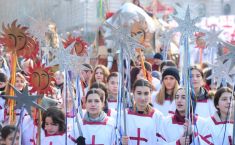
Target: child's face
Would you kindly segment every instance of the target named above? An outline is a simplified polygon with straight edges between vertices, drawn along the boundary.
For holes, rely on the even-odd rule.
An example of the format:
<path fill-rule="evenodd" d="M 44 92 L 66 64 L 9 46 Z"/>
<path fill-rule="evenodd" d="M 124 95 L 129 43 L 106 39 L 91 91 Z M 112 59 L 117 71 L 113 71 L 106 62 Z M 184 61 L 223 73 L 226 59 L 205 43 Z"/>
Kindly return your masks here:
<path fill-rule="evenodd" d="M 9 134 L 5 140 L 5 145 L 11 145 L 14 138 L 14 133 L 16 132 L 11 132 L 13 133 Z M 19 133 L 17 132 L 16 138 L 14 144 L 15 145 L 19 145 Z"/>
<path fill-rule="evenodd" d="M 59 85 L 63 83 L 64 81 L 64 76 L 60 73 L 55 73 L 55 77 L 54 75 L 56 82 L 56 84 Z"/>
<path fill-rule="evenodd" d="M 217 107 L 219 110 L 221 114 L 225 114 L 225 116 L 230 109 L 231 109 L 232 105 L 232 93 L 228 92 L 223 92 L 225 93 L 222 93 L 220 98 L 219 99 Z"/>
<path fill-rule="evenodd" d="M 166 90 L 173 90 L 175 86 L 176 82 L 175 76 L 174 78 L 172 75 L 166 75 L 163 80 L 163 82 L 165 86 Z"/>
<path fill-rule="evenodd" d="M 139 111 L 143 111 L 147 106 L 150 100 L 151 96 L 151 91 L 149 87 L 145 86 L 137 86 L 134 91 L 134 99 L 136 103 L 137 108 Z"/>
<path fill-rule="evenodd" d="M 53 135 L 54 134 L 59 133 L 59 124 L 58 123 L 54 123 L 51 117 L 46 117 L 45 122 L 45 130 L 49 135 Z"/>
<path fill-rule="evenodd" d="M 203 79 L 201 74 L 198 70 L 194 69 L 191 71 L 191 80 L 193 84 L 193 87 L 196 88 L 200 88 L 203 84 Z"/>
<path fill-rule="evenodd" d="M 111 77 L 108 82 L 107 85 L 108 90 L 110 94 L 117 95 L 118 93 L 118 77 Z"/>
<path fill-rule="evenodd" d="M 95 73 L 95 78 L 96 82 L 103 82 L 104 78 L 104 74 L 102 69 L 100 68 L 98 68 Z"/>
<path fill-rule="evenodd" d="M 101 100 L 99 95 L 95 93 L 93 94 L 88 95 L 86 102 L 86 108 L 89 113 L 90 116 L 93 117 L 98 117 L 100 113 L 101 112 L 103 107 L 104 107 L 104 104 Z"/>
<path fill-rule="evenodd" d="M 181 90 L 178 90 L 175 96 L 175 100 L 176 108 L 179 112 L 185 113 L 186 107 L 186 99 L 185 90 L 183 89 L 179 89 Z"/>
<path fill-rule="evenodd" d="M 26 83 L 24 79 L 20 77 L 16 77 L 16 80 L 15 85 L 16 89 L 21 91 L 22 89 L 23 91 L 24 86 L 25 88 Z"/>

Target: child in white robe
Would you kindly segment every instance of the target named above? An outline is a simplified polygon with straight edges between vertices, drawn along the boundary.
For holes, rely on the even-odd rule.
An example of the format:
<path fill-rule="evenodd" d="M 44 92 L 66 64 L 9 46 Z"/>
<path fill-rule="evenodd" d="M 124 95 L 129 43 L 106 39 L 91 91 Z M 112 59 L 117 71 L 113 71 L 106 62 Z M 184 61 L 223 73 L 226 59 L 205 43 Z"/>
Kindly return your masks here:
<path fill-rule="evenodd" d="M 193 66 L 190 68 L 191 72 L 191 79 L 194 95 L 192 95 L 193 105 L 194 113 L 199 116 L 205 118 L 214 114 L 216 110 L 213 104 L 213 100 L 209 97 L 208 93 L 204 87 L 203 86 L 204 83 L 203 78 L 204 75 L 201 69 L 196 66 Z"/>
<path fill-rule="evenodd" d="M 180 80 L 179 73 L 178 69 L 172 67 L 170 68 L 165 69 L 162 75 L 162 85 L 160 91 L 154 96 L 152 96 L 152 102 L 153 106 L 161 112 L 162 112 L 164 116 L 168 116 L 168 114 L 174 112 L 174 111 L 172 108 L 173 105 L 172 105 L 174 98 L 175 93 L 178 88 Z"/>
<path fill-rule="evenodd" d="M 234 122 L 233 117 L 233 110 L 231 113 L 232 106 L 234 107 L 234 103 L 230 100 L 234 100 L 234 96 L 232 96 L 232 90 L 226 87 L 221 87 L 223 88 L 218 89 L 216 93 L 215 94 L 214 101 L 214 105 L 217 109 L 217 113 L 216 111 L 215 114 L 207 119 L 206 126 L 207 126 L 205 129 L 203 133 L 204 136 L 206 136 L 205 141 L 206 142 L 209 144 L 220 145 L 232 145 L 233 131 L 233 126 Z"/>
<path fill-rule="evenodd" d="M 122 144 L 125 145 L 153 145 L 157 143 L 157 139 L 156 134 L 158 132 L 158 128 L 160 127 L 162 119 L 162 114 L 158 111 L 154 109 L 149 105 L 151 98 L 151 91 L 152 87 L 150 83 L 147 80 L 143 79 L 139 79 L 133 84 L 134 98 L 135 103 L 133 109 L 134 110 L 129 109 L 127 110 L 126 117 L 126 136 L 122 136 Z M 123 127 L 123 132 L 125 131 Z"/>
<path fill-rule="evenodd" d="M 42 131 L 41 140 L 41 144 L 46 145 L 73 145 L 75 140 L 73 140 L 70 138 L 69 137 L 67 138 L 65 133 L 66 129 L 65 122 L 65 116 L 63 112 L 57 108 L 55 107 L 50 107 L 52 108 L 48 108 L 43 114 L 42 121 L 42 127 L 44 131 Z M 66 142 L 66 137 L 67 139 L 67 141 Z"/>
<path fill-rule="evenodd" d="M 102 110 L 104 106 L 105 94 L 102 90 L 98 89 L 92 89 L 87 92 L 86 97 L 86 108 L 87 110 L 83 119 L 82 128 L 83 136 L 87 145 L 90 144 L 94 144 L 111 145 L 115 145 L 115 123 L 113 119 L 107 116 L 107 114 Z"/>
<path fill-rule="evenodd" d="M 201 133 L 204 128 L 204 120 L 198 116 L 190 115 L 191 119 L 190 123 L 189 121 L 185 119 L 186 113 L 186 96 L 185 89 L 181 88 L 179 88 L 176 93 L 175 97 L 176 109 L 175 114 L 166 118 L 165 118 L 161 126 L 160 132 L 156 133 L 159 140 L 158 144 L 161 145 L 172 145 L 197 144 L 201 144 Z"/>

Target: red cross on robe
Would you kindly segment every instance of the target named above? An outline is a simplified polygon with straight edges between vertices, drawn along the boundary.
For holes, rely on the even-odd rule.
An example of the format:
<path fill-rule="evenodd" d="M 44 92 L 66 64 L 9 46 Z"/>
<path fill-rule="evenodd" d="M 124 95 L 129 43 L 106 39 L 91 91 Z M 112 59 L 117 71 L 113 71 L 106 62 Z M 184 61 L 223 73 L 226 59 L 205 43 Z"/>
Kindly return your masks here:
<path fill-rule="evenodd" d="M 103 144 L 95 144 L 95 135 L 92 135 L 92 143 L 90 144 L 86 144 L 89 145 L 105 145 Z"/>
<path fill-rule="evenodd" d="M 130 140 L 137 140 L 137 145 L 140 145 L 141 140 L 142 141 L 146 142 L 149 141 L 145 138 L 140 137 L 140 128 L 137 128 L 137 137 L 130 137 Z"/>

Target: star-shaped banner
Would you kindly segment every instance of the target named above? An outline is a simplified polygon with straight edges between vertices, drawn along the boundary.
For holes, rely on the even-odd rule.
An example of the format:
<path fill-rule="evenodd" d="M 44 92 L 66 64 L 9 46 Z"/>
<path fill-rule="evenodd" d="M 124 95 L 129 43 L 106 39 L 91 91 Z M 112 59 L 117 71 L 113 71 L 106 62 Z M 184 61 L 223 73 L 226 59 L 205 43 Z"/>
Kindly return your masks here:
<path fill-rule="evenodd" d="M 224 64 L 223 61 L 219 60 L 216 64 L 215 66 L 214 64 L 212 65 L 210 64 L 208 65 L 212 67 L 212 75 L 207 78 L 208 79 L 214 79 L 218 81 L 216 81 L 217 83 L 217 89 L 220 86 L 223 81 L 223 80 L 230 84 L 233 84 L 233 81 L 229 74 L 230 74 L 230 72 L 231 60 L 227 60 Z"/>
<path fill-rule="evenodd" d="M 105 38 L 108 40 L 112 40 L 114 43 L 114 47 L 112 48 L 122 49 L 120 48 L 125 48 L 127 49 L 123 49 L 125 53 L 127 53 L 131 58 L 135 58 L 135 52 L 134 54 L 136 48 L 138 48 L 145 49 L 143 48 L 145 47 L 138 43 L 139 42 L 132 37 L 131 38 L 130 30 L 128 26 L 124 27 L 125 26 L 116 28 L 114 26 L 107 22 L 105 22 L 105 26 L 111 30 L 111 31 L 110 35 Z M 114 50 L 113 52 L 115 52 Z"/>
<path fill-rule="evenodd" d="M 219 41 L 220 42 L 221 42 L 221 38 L 220 40 L 219 36 L 222 32 L 224 30 L 216 31 L 214 27 L 211 31 L 207 31 L 206 33 L 205 40 L 207 44 L 206 43 L 207 48 L 216 48 Z"/>
<path fill-rule="evenodd" d="M 160 41 L 162 42 L 163 48 L 163 60 L 166 60 L 167 58 L 168 47 L 172 37 L 171 35 L 172 34 L 168 32 L 170 31 L 163 31 L 162 33 L 161 31 Z"/>
<path fill-rule="evenodd" d="M 194 40 L 194 33 L 197 32 L 202 32 L 204 31 L 197 27 L 196 28 L 195 24 L 200 21 L 201 17 L 196 17 L 195 19 L 191 19 L 189 8 L 189 7 L 188 5 L 186 12 L 184 20 L 177 17 L 173 17 L 178 24 L 178 27 L 174 28 L 175 29 L 170 30 L 170 33 L 180 32 L 181 33 L 180 42 L 181 43 L 183 43 L 183 40 L 186 38 L 192 38 L 190 39 Z"/>
<path fill-rule="evenodd" d="M 222 42 L 222 43 L 225 47 L 229 49 L 229 53 L 221 56 L 217 58 L 220 59 L 221 61 L 230 60 L 231 60 L 231 64 L 233 64 L 228 68 L 231 69 L 234 67 L 235 61 L 235 46 L 223 41 Z"/>
<path fill-rule="evenodd" d="M 15 96 L 11 96 L 3 95 L 4 98 L 12 99 L 16 101 L 16 108 L 21 109 L 23 106 L 27 111 L 32 118 L 31 109 L 31 107 L 35 107 L 37 108 L 45 111 L 45 109 L 43 107 L 36 103 L 37 99 L 38 99 L 41 97 L 37 95 L 29 95 L 28 86 L 26 86 L 22 93 L 15 88 L 14 86 L 10 85 L 13 89 L 15 93 Z"/>
<path fill-rule="evenodd" d="M 50 66 L 59 65 L 59 69 L 61 72 L 66 71 L 71 71 L 73 74 L 75 76 L 80 73 L 80 69 L 82 64 L 88 61 L 89 57 L 85 56 L 79 56 L 71 54 L 71 50 L 73 49 L 74 45 L 76 42 L 71 43 L 67 48 L 64 48 L 61 39 L 60 42 L 59 48 L 55 49 L 53 49 L 52 53 L 55 58 L 50 62 L 49 62 L 48 66 Z"/>
<path fill-rule="evenodd" d="M 35 19 L 34 17 L 29 17 L 30 19 L 30 25 L 29 29 L 32 34 L 37 38 L 42 41 L 43 39 L 44 41 L 46 32 L 48 32 L 48 29 L 49 21 L 45 20 L 41 19 L 43 18 L 39 18 Z"/>

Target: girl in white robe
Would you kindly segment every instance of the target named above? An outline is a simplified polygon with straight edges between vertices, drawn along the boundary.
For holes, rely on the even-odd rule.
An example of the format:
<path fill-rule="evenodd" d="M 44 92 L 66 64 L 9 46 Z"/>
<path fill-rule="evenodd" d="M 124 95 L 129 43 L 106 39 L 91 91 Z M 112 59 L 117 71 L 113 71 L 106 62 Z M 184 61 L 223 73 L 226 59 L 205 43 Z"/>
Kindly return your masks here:
<path fill-rule="evenodd" d="M 191 72 L 191 81 L 193 89 L 193 93 L 194 92 L 192 96 L 193 104 L 194 113 L 199 116 L 205 118 L 214 114 L 216 110 L 213 104 L 213 100 L 209 97 L 208 93 L 204 87 L 203 86 L 204 83 L 203 78 L 204 75 L 201 69 L 196 66 L 193 66 L 190 68 Z"/>
<path fill-rule="evenodd" d="M 165 69 L 162 75 L 162 85 L 160 91 L 154 96 L 152 96 L 152 102 L 153 106 L 161 112 L 162 112 L 164 116 L 168 116 L 168 114 L 174 112 L 174 110 L 172 109 L 174 97 L 175 93 L 178 88 L 180 80 L 179 73 L 178 69 L 174 68 L 169 68 Z"/>
<path fill-rule="evenodd" d="M 158 128 L 160 127 L 162 119 L 162 114 L 158 111 L 153 108 L 149 105 L 151 98 L 151 89 L 152 87 L 148 80 L 142 79 L 140 79 L 135 82 L 133 86 L 134 100 L 135 103 L 133 109 L 128 109 L 126 113 L 126 136 L 122 136 L 122 144 L 125 145 L 153 145 L 157 143 L 157 139 L 156 134 L 158 132 Z M 123 127 L 123 132 L 125 131 Z"/>
<path fill-rule="evenodd" d="M 201 143 L 201 133 L 204 128 L 204 123 L 205 121 L 201 118 L 197 116 L 191 115 L 189 116 L 192 118 L 190 122 L 189 121 L 185 119 L 186 113 L 186 96 L 185 89 L 181 88 L 179 88 L 176 93 L 175 97 L 176 109 L 174 115 L 165 118 L 161 126 L 160 132 L 156 133 L 159 140 L 158 144 L 161 145 L 173 145 L 196 144 L 196 145 Z M 193 125 L 188 125 L 191 124 Z"/>
<path fill-rule="evenodd" d="M 57 108 L 55 107 L 50 107 L 52 108 L 48 108 L 43 114 L 42 121 L 42 127 L 44 131 L 41 132 L 41 144 L 44 145 L 73 145 L 75 140 L 69 139 L 71 138 L 67 138 L 67 143 L 66 140 L 66 135 L 65 130 L 66 132 L 65 120 L 65 116 L 63 112 Z"/>
<path fill-rule="evenodd" d="M 216 111 L 213 116 L 209 117 L 206 123 L 206 127 L 203 133 L 206 137 L 205 140 L 208 144 L 219 145 L 232 145 L 233 131 L 233 126 L 234 122 L 233 117 L 234 112 L 230 112 L 232 108 L 232 105 L 234 108 L 234 104 L 231 100 L 235 99 L 234 98 L 234 96 L 232 96 L 232 90 L 226 87 L 224 87 L 219 89 L 218 89 L 215 95 L 214 100 L 214 104 L 217 109 L 217 113 Z M 231 117 L 230 115 L 231 113 Z"/>
<path fill-rule="evenodd" d="M 86 110 L 87 110 L 83 119 L 82 126 L 81 125 L 84 139 L 85 137 L 85 141 L 87 145 L 90 144 L 115 145 L 115 137 L 116 139 L 115 132 L 115 123 L 113 119 L 107 116 L 107 114 L 102 110 L 105 104 L 104 105 L 105 98 L 105 94 L 102 90 L 98 89 L 92 89 L 87 92 L 86 97 Z"/>

